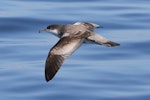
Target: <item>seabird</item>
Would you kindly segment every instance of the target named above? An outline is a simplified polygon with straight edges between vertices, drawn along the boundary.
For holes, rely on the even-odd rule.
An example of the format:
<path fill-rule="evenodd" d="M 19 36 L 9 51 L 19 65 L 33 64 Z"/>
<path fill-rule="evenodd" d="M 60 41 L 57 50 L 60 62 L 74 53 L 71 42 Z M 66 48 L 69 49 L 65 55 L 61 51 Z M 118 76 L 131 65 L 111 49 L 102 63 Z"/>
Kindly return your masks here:
<path fill-rule="evenodd" d="M 66 58 L 68 57 L 80 47 L 82 43 L 93 43 L 103 45 L 108 47 L 119 46 L 120 44 L 113 42 L 109 40 L 102 36 L 95 33 L 94 32 L 94 28 L 101 28 L 102 26 L 93 23 L 83 22 L 75 22 L 77 23 L 64 25 L 55 24 L 47 26 L 47 28 L 45 29 L 40 30 L 39 32 L 49 32 L 56 36 L 60 38 L 60 40 L 53 46 L 49 52 L 48 56 L 45 63 L 45 78 L 47 82 L 53 78 L 63 63 Z"/>

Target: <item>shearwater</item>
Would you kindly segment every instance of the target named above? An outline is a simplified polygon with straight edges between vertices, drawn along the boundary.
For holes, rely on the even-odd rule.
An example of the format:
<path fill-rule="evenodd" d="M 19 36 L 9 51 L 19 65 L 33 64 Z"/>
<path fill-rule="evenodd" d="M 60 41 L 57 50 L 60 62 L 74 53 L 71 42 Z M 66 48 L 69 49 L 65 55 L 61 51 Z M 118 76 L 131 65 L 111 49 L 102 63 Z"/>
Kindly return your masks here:
<path fill-rule="evenodd" d="M 93 23 L 85 22 L 77 22 L 73 24 L 62 25 L 56 24 L 50 25 L 45 29 L 40 30 L 39 32 L 49 32 L 56 36 L 60 38 L 60 39 L 52 48 L 49 52 L 48 56 L 46 60 L 45 67 L 45 78 L 47 82 L 52 79 L 60 68 L 66 58 L 68 57 L 80 47 L 82 43 L 93 43 L 103 45 L 108 47 L 119 46 L 120 44 L 113 42 L 109 40 L 102 36 L 95 33 L 94 32 L 94 28 L 100 28 L 102 27 L 98 25 Z"/>

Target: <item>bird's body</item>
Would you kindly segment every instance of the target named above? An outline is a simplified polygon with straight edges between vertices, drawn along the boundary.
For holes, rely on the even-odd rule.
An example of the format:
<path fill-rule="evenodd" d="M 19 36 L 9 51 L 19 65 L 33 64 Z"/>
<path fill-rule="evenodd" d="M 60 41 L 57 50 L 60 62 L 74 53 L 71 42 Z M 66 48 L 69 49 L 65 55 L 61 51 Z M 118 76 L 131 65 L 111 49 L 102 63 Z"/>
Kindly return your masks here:
<path fill-rule="evenodd" d="M 80 47 L 82 43 L 94 43 L 107 46 L 117 46 L 120 44 L 110 41 L 102 36 L 95 33 L 94 32 L 94 28 L 96 28 L 100 27 L 99 25 L 91 23 L 83 22 L 77 22 L 73 24 L 63 25 L 51 25 L 46 28 L 48 29 L 40 30 L 40 32 L 50 32 L 54 34 L 56 36 L 60 38 L 60 39 L 57 43 L 50 51 L 47 58 L 45 66 L 45 75 L 46 81 L 48 81 L 52 79 L 63 63 L 66 58 L 68 57 L 76 50 Z"/>

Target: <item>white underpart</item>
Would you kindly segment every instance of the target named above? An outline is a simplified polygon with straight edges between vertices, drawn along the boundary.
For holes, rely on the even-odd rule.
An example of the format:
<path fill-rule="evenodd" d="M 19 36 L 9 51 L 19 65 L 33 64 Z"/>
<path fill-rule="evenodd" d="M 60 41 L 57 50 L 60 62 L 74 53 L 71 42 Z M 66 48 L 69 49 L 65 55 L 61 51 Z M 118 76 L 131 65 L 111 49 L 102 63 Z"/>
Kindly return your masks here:
<path fill-rule="evenodd" d="M 54 34 L 53 35 L 57 36 L 58 37 L 59 37 L 59 33 L 57 29 L 52 30 L 48 31 Z"/>
<path fill-rule="evenodd" d="M 55 34 L 58 34 L 58 30 L 56 29 L 52 30 L 49 31 Z"/>

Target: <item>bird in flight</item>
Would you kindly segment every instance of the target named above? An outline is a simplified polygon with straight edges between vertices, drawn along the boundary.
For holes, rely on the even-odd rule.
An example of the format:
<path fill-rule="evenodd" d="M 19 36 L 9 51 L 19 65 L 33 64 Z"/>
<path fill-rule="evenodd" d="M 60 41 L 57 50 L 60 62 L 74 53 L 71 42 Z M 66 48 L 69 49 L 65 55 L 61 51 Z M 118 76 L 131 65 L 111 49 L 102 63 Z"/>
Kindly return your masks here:
<path fill-rule="evenodd" d="M 66 58 L 67 58 L 80 47 L 82 43 L 93 43 L 106 46 L 108 47 L 119 46 L 120 44 L 113 42 L 98 34 L 97 34 L 94 32 L 94 28 L 101 28 L 102 26 L 93 23 L 85 22 L 75 22 L 77 23 L 64 25 L 55 24 L 47 26 L 47 28 L 45 29 L 39 30 L 39 32 L 49 32 L 56 36 L 60 39 L 50 50 L 45 63 L 45 78 L 47 82 L 52 79 L 60 68 Z"/>

